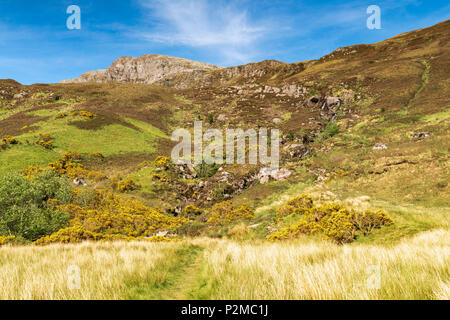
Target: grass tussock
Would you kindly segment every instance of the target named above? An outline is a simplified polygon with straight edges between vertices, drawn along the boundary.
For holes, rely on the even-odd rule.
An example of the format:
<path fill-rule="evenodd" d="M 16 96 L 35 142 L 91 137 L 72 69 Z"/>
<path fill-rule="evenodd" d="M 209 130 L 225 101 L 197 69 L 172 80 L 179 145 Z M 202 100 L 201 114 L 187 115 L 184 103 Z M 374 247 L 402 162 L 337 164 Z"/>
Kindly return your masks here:
<path fill-rule="evenodd" d="M 325 242 L 312 242 L 256 243 L 240 244 L 233 242 L 221 241 L 208 248 L 205 253 L 205 265 L 197 293 L 197 298 L 208 299 L 449 299 L 450 280 L 449 233 L 443 229 L 425 233 L 391 246 L 359 245 L 348 245 L 340 246 Z"/>
<path fill-rule="evenodd" d="M 204 238 L 197 238 L 183 242 L 157 243 L 142 242 L 84 243 L 73 245 L 56 244 L 43 247 L 14 247 L 6 245 L 0 248 L 0 299 L 449 299 L 450 281 L 449 232 L 443 229 L 424 233 L 389 246 L 382 245 L 352 244 L 338 245 L 328 242 L 306 240 L 272 243 L 260 241 L 242 242 Z"/>
<path fill-rule="evenodd" d="M 142 283 L 147 285 L 149 292 L 152 287 L 162 286 L 167 280 L 168 274 L 164 270 L 168 263 L 175 263 L 178 258 L 178 251 L 182 245 L 178 243 L 136 243 L 87 243 L 77 245 L 54 245 L 43 247 L 1 247 L 0 252 L 0 281 L 2 285 L 0 292 L 0 299 L 97 299 L 128 299 L 133 292 L 133 279 L 141 279 Z"/>

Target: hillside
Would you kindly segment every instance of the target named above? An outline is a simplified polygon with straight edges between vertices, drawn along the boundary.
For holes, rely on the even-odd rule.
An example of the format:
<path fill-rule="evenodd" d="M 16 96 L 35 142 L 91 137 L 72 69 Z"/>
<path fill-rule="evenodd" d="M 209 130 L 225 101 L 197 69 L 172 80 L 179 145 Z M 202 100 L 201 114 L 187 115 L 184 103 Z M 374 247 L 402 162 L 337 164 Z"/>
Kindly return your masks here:
<path fill-rule="evenodd" d="M 0 80 L 0 137 L 5 137 L 0 152 L 0 173 L 24 171 L 32 165 L 42 168 L 63 158 L 65 152 L 79 153 L 73 160 L 85 169 L 74 172 L 62 171 L 69 179 L 84 178 L 86 186 L 72 186 L 77 190 L 113 190 L 122 197 L 156 208 L 171 218 L 184 214 L 190 223 L 168 232 L 175 237 L 189 236 L 236 237 L 241 236 L 264 239 L 295 222 L 295 216 L 279 220 L 277 209 L 289 199 L 303 193 L 309 194 L 319 205 L 333 200 L 358 209 L 384 209 L 395 223 L 354 238 L 357 242 L 390 242 L 431 229 L 448 228 L 449 190 L 450 54 L 450 20 L 429 28 L 406 33 L 379 43 L 341 48 L 318 60 L 289 64 L 273 60 L 227 68 L 222 68 L 188 60 L 157 55 L 146 55 L 140 58 L 121 57 L 106 70 L 89 72 L 76 79 L 57 84 L 22 85 L 12 80 Z M 185 167 L 166 163 L 160 156 L 169 157 L 174 143 L 169 138 L 175 128 L 193 129 L 195 120 L 203 120 L 204 131 L 210 128 L 278 128 L 281 132 L 281 167 L 289 172 L 288 177 L 273 176 L 262 179 L 259 165 Z M 233 208 L 250 208 L 254 213 L 249 219 L 226 225 L 208 224 L 214 204 L 231 200 Z M 168 231 L 162 227 L 149 236 Z M 190 206 L 196 210 L 191 214 L 184 211 Z"/>

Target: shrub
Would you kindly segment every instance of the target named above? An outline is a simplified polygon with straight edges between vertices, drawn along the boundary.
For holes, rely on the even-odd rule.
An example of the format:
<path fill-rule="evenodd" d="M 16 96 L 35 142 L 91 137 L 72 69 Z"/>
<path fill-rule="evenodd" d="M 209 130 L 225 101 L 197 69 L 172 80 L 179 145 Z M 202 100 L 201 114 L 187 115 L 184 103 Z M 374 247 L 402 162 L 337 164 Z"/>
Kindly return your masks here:
<path fill-rule="evenodd" d="M 0 140 L 0 150 L 5 150 L 11 145 L 19 144 L 20 143 L 16 138 L 9 136 L 5 136 L 1 139 Z"/>
<path fill-rule="evenodd" d="M 0 236 L 0 246 L 10 243 L 13 243 L 15 239 L 15 236 Z"/>
<path fill-rule="evenodd" d="M 289 215 L 303 214 L 306 210 L 310 209 L 313 205 L 313 201 L 311 196 L 304 194 L 301 195 L 296 197 L 289 200 L 286 204 L 281 206 L 277 208 L 276 213 L 278 218 L 282 218 Z"/>
<path fill-rule="evenodd" d="M 211 164 L 203 163 L 198 165 L 194 168 L 197 178 L 207 178 L 211 177 L 215 175 L 219 168 L 220 167 L 216 164 Z"/>
<path fill-rule="evenodd" d="M 97 117 L 97 115 L 89 111 L 81 110 L 79 111 L 74 111 L 71 113 L 73 117 L 74 116 L 79 116 L 83 117 L 87 119 L 93 119 Z"/>
<path fill-rule="evenodd" d="M 214 123 L 214 118 L 213 113 L 212 115 L 211 113 L 207 115 L 207 121 L 210 125 Z"/>
<path fill-rule="evenodd" d="M 233 188 L 230 184 L 226 182 L 222 182 L 214 186 L 214 187 L 210 192 L 210 196 L 214 202 L 219 202 L 224 200 L 225 196 L 225 194 L 229 194 L 233 193 Z"/>
<path fill-rule="evenodd" d="M 55 118 L 57 119 L 61 119 L 66 117 L 69 115 L 66 113 L 60 113 L 56 115 Z"/>
<path fill-rule="evenodd" d="M 91 152 L 90 157 L 100 159 L 98 160 L 103 160 L 105 158 L 103 154 L 99 152 L 94 152 L 96 153 L 92 153 Z"/>
<path fill-rule="evenodd" d="M 57 242 L 69 243 L 70 242 L 80 242 L 86 240 L 122 240 L 145 239 L 149 237 L 153 237 L 157 231 L 175 229 L 188 222 L 187 219 L 179 217 L 170 217 L 164 214 L 159 210 L 154 208 L 150 208 L 135 200 L 127 200 L 110 192 L 100 191 L 95 191 L 96 193 L 93 199 L 89 201 L 89 205 L 85 207 L 73 204 L 66 205 L 64 208 L 72 217 L 69 227 L 60 230 L 51 235 L 39 239 L 35 244 L 45 244 Z M 159 240 L 155 238 L 152 240 Z"/>
<path fill-rule="evenodd" d="M 211 214 L 208 222 L 212 224 L 220 224 L 229 223 L 237 220 L 244 219 L 250 219 L 254 216 L 254 212 L 245 204 L 234 210 L 231 201 L 226 201 L 215 204 L 211 209 Z"/>
<path fill-rule="evenodd" d="M 0 140 L 0 150 L 4 150 L 8 148 L 9 144 L 6 142 L 2 140 Z"/>
<path fill-rule="evenodd" d="M 354 212 L 352 216 L 352 223 L 356 226 L 358 230 L 361 230 L 364 235 L 370 234 L 374 229 L 379 228 L 384 225 L 389 225 L 393 224 L 392 219 L 382 210 L 375 211 L 367 210 L 363 212 Z"/>
<path fill-rule="evenodd" d="M 136 190 L 140 188 L 132 179 L 126 179 L 128 180 L 123 180 L 118 182 L 116 186 L 116 191 L 124 193 Z"/>
<path fill-rule="evenodd" d="M 10 145 L 12 145 L 19 144 L 19 141 L 15 138 L 7 135 L 3 137 L 3 141 Z"/>
<path fill-rule="evenodd" d="M 169 179 L 167 175 L 166 174 L 154 173 L 152 176 L 152 181 L 154 181 L 167 182 Z"/>
<path fill-rule="evenodd" d="M 79 161 L 82 157 L 76 152 L 66 152 L 63 157 L 56 161 L 48 164 L 49 168 L 55 172 L 61 175 L 66 175 L 73 179 L 78 178 L 91 179 L 97 181 L 103 180 L 107 178 L 107 176 L 101 172 L 93 171 L 85 169 L 83 165 Z"/>
<path fill-rule="evenodd" d="M 98 207 L 95 205 L 95 201 L 97 197 L 97 192 L 93 189 L 87 188 L 84 188 L 80 189 L 74 190 L 74 197 L 72 203 L 79 206 L 84 207 L 92 206 L 94 207 Z"/>
<path fill-rule="evenodd" d="M 23 176 L 29 180 L 32 180 L 35 176 L 43 171 L 43 170 L 39 165 L 33 166 L 35 165 L 30 165 L 32 166 L 29 166 L 25 169 L 19 172 L 23 175 Z"/>
<path fill-rule="evenodd" d="M 333 122 L 329 122 L 322 133 L 320 134 L 319 138 L 322 140 L 324 140 L 332 137 L 339 133 L 339 126 L 337 123 Z"/>
<path fill-rule="evenodd" d="M 167 157 L 163 156 L 158 156 L 154 161 L 154 165 L 159 168 L 163 168 L 161 169 L 167 170 L 169 165 L 169 159 Z"/>
<path fill-rule="evenodd" d="M 40 145 L 47 149 L 52 149 L 53 147 L 53 143 L 54 141 L 50 134 L 39 134 L 35 143 L 36 144 Z"/>
<path fill-rule="evenodd" d="M 315 206 L 311 199 L 306 196 L 302 196 L 290 200 L 286 205 L 281 207 L 281 216 L 286 216 L 286 213 L 291 214 L 295 214 L 298 209 L 303 215 L 294 223 L 278 232 L 269 235 L 268 239 L 272 241 L 293 238 L 303 234 L 307 235 L 318 233 L 325 235 L 326 237 L 339 243 L 346 243 L 354 241 L 359 234 L 365 235 L 369 234 L 376 228 L 386 225 L 391 225 L 393 222 L 384 211 L 380 210 L 375 212 L 368 210 L 363 212 L 359 212 L 348 208 L 340 203 L 330 203 L 319 206 Z M 292 205 L 300 205 L 305 204 L 307 205 L 296 208 Z"/>
<path fill-rule="evenodd" d="M 189 218 L 191 218 L 200 215 L 202 212 L 202 210 L 197 207 L 193 205 L 187 205 L 187 206 L 183 208 L 182 213 L 183 216 Z"/>
<path fill-rule="evenodd" d="M 62 203 L 68 203 L 72 195 L 70 191 L 71 187 L 67 180 L 58 176 L 50 171 L 45 171 L 38 175 L 32 180 L 28 180 L 19 174 L 9 174 L 0 178 L 0 236 L 8 236 L 12 235 L 32 241 L 55 231 L 68 224 L 69 217 L 64 211 L 54 205 L 49 199 L 54 199 Z"/>

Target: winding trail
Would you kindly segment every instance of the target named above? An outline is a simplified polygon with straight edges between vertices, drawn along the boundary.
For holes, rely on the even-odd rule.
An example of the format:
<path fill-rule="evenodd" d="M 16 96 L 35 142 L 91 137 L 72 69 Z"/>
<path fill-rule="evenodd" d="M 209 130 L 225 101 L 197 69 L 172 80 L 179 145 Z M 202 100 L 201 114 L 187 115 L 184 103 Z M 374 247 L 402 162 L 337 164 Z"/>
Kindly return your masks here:
<path fill-rule="evenodd" d="M 408 102 L 406 108 L 409 109 L 414 102 L 425 87 L 428 84 L 430 75 L 430 69 L 431 67 L 429 61 L 425 60 L 422 60 L 421 63 L 424 67 L 424 70 L 421 77 L 422 81 L 421 84 L 413 96 Z"/>

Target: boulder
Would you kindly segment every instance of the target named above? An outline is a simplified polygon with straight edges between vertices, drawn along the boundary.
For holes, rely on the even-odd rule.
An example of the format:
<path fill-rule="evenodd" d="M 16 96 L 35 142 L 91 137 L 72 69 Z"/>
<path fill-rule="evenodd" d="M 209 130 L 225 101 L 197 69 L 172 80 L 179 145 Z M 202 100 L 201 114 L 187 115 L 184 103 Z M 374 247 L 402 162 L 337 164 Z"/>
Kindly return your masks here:
<path fill-rule="evenodd" d="M 74 184 L 80 186 L 85 186 L 87 185 L 85 179 L 83 178 L 75 178 L 73 181 Z"/>
<path fill-rule="evenodd" d="M 307 103 L 308 107 L 316 107 L 319 103 L 321 99 L 319 96 L 314 96 L 310 98 Z"/>
<path fill-rule="evenodd" d="M 270 178 L 274 179 L 276 181 L 281 181 L 286 179 L 292 175 L 292 171 L 288 170 L 290 169 L 283 168 L 279 169 L 275 168 L 264 167 L 266 168 L 261 168 L 259 174 L 258 173 L 258 178 L 261 184 L 265 184 L 265 183 L 269 182 Z"/>
<path fill-rule="evenodd" d="M 165 237 L 168 233 L 168 231 L 164 230 L 163 231 L 159 231 L 159 232 L 155 234 L 155 236 L 160 237 Z"/>
<path fill-rule="evenodd" d="M 272 174 L 271 176 L 277 181 L 285 180 L 285 179 L 289 178 L 292 174 L 293 173 L 289 170 L 285 168 L 282 168 L 273 173 Z"/>
<path fill-rule="evenodd" d="M 218 121 L 225 121 L 229 118 L 224 114 L 220 114 L 217 118 Z"/>
<path fill-rule="evenodd" d="M 418 139 L 425 139 L 430 137 L 430 134 L 425 132 L 414 132 L 412 135 L 413 138 Z"/>
<path fill-rule="evenodd" d="M 271 121 L 273 121 L 273 123 L 277 124 L 282 122 L 283 120 L 280 118 L 275 118 Z"/>
<path fill-rule="evenodd" d="M 329 108 L 332 107 L 338 107 L 342 104 L 342 100 L 338 97 L 327 97 L 326 99 L 326 103 Z"/>
<path fill-rule="evenodd" d="M 374 145 L 373 150 L 384 150 L 388 149 L 386 145 L 382 143 L 378 143 Z"/>

